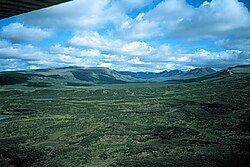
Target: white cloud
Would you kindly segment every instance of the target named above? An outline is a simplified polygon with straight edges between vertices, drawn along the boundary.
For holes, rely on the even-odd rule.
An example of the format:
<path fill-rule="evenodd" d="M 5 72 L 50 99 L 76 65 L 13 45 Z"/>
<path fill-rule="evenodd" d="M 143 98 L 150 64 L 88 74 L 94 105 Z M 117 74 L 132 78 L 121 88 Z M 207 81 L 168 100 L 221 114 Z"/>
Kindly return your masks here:
<path fill-rule="evenodd" d="M 239 50 L 250 51 L 250 39 L 246 38 L 236 38 L 230 39 L 231 38 L 227 39 L 222 39 L 215 42 L 218 45 L 223 47 L 227 49 Z"/>
<path fill-rule="evenodd" d="M 28 66 L 26 62 L 22 60 L 10 59 L 1 59 L 0 64 L 0 71 L 11 71 L 20 70 L 27 69 Z"/>
<path fill-rule="evenodd" d="M 14 44 L 4 41 L 0 41 L 0 59 L 14 59 L 31 60 L 36 60 L 45 59 L 49 58 L 49 54 L 48 54 L 40 49 L 29 44 L 29 45 Z"/>
<path fill-rule="evenodd" d="M 186 56 L 182 56 L 177 58 L 177 62 L 185 62 L 189 61 L 189 58 Z"/>
<path fill-rule="evenodd" d="M 137 57 L 136 57 L 132 59 L 127 61 L 128 63 L 136 65 L 147 64 L 152 64 L 150 63 L 143 62 Z"/>
<path fill-rule="evenodd" d="M 109 54 L 103 54 L 104 59 L 103 60 L 107 62 L 109 61 L 110 62 L 122 62 L 127 61 L 128 57 L 126 56 Z"/>
<path fill-rule="evenodd" d="M 16 20 L 22 23 L 12 23 L 2 28 L 0 32 L 0 69 L 7 69 L 6 63 L 12 63 L 8 69 L 20 69 L 26 66 L 30 68 L 57 66 L 67 66 L 71 65 L 84 66 L 97 66 L 113 68 L 117 70 L 150 71 L 159 71 L 169 69 L 183 69 L 196 67 L 209 66 L 217 68 L 221 68 L 239 64 L 249 63 L 250 50 L 249 46 L 250 24 L 250 16 L 247 8 L 236 0 L 213 0 L 209 2 L 204 2 L 201 6 L 196 8 L 190 5 L 184 0 L 167 0 L 163 1 L 153 8 L 148 11 L 142 9 L 154 1 L 152 0 L 75 0 L 71 2 L 18 16 Z M 217 45 L 224 48 L 226 51 L 214 52 L 208 50 L 202 49 L 203 44 L 207 45 L 201 42 L 196 51 L 191 51 L 195 46 L 181 48 L 182 44 L 188 41 L 192 45 L 192 40 L 209 39 Z M 35 43 L 52 36 L 52 31 L 58 32 L 69 32 L 73 34 L 73 37 L 66 33 L 62 35 L 62 39 L 67 38 L 71 38 L 47 48 L 40 48 Z M 133 19 L 127 14 L 134 10 L 143 12 Z M 165 43 L 169 39 L 175 43 L 180 42 L 177 46 Z"/>
<path fill-rule="evenodd" d="M 69 43 L 75 46 L 79 46 L 87 48 L 98 49 L 102 50 L 103 51 L 107 51 L 122 55 L 124 54 L 126 55 L 139 56 L 143 56 L 152 54 L 154 52 L 154 48 L 149 45 L 145 42 L 141 41 L 135 41 L 128 43 L 128 42 L 117 39 L 109 39 L 111 38 L 101 36 L 98 32 L 86 31 L 87 32 L 79 33 L 75 34 L 69 41 Z"/>
<path fill-rule="evenodd" d="M 124 43 L 120 40 L 114 40 L 106 38 L 105 38 L 102 36 L 97 32 L 90 31 L 86 31 L 81 33 L 77 33 L 68 41 L 72 44 L 78 46 L 94 48 L 96 48 L 104 50 L 113 50 L 118 47 L 119 47 Z"/>
<path fill-rule="evenodd" d="M 70 47 L 62 47 L 61 45 L 57 45 L 53 46 L 49 49 L 44 50 L 29 44 L 30 45 L 20 44 L 14 44 L 4 41 L 0 41 L 0 66 L 5 68 L 1 70 L 8 69 L 18 70 L 20 69 L 31 68 L 35 66 L 42 68 L 51 67 L 69 66 L 73 65 L 80 66 L 97 66 L 101 59 L 96 59 L 96 57 L 100 56 L 98 50 L 81 50 L 76 48 Z M 7 68 L 7 62 L 15 62 Z"/>
<path fill-rule="evenodd" d="M 50 48 L 50 53 L 57 54 L 62 54 L 74 57 L 100 57 L 101 55 L 100 51 L 95 49 L 81 49 L 73 47 L 63 47 L 62 45 L 58 44 L 53 46 Z"/>
<path fill-rule="evenodd" d="M 64 29 L 76 30 L 89 29 L 98 28 L 107 24 L 115 24 L 117 25 L 121 23 L 121 21 L 128 19 L 123 10 L 118 6 L 111 2 L 111 0 L 75 0 L 70 2 L 44 9 L 25 14 L 21 15 L 21 20 L 30 25 L 40 26 L 40 27 Z"/>
<path fill-rule="evenodd" d="M 100 64 L 99 67 L 111 68 L 112 67 L 112 63 L 106 63 L 104 62 Z"/>
<path fill-rule="evenodd" d="M 163 36 L 183 38 L 193 39 L 210 38 L 221 36 L 230 35 L 234 32 L 239 32 L 247 27 L 250 28 L 250 15 L 247 8 L 241 3 L 236 0 L 213 0 L 210 2 L 204 2 L 200 7 L 196 8 L 190 5 L 184 0 L 167 0 L 162 2 L 146 14 L 135 19 L 126 24 L 126 28 L 124 26 L 117 32 L 126 38 L 145 38 L 157 36 Z"/>
<path fill-rule="evenodd" d="M 226 68 L 226 67 L 238 65 L 243 64 L 249 64 L 250 62 L 250 52 L 246 51 L 233 50 L 229 50 L 218 52 L 211 52 L 204 49 L 198 49 L 196 52 L 187 54 L 183 54 L 183 56 L 187 57 L 187 61 L 183 61 L 182 64 L 183 64 L 196 67 L 204 67 L 204 66 L 216 68 Z"/>
<path fill-rule="evenodd" d="M 113 33 L 116 35 L 122 37 L 126 39 L 141 39 L 153 37 L 157 36 L 161 36 L 165 35 L 161 31 L 158 25 L 160 24 L 152 19 L 151 21 L 140 18 L 141 19 L 136 19 L 132 21 L 129 21 L 123 22 L 122 26 L 115 32 Z M 140 21 L 137 21 L 138 20 Z"/>
<path fill-rule="evenodd" d="M 1 28 L 3 29 L 0 32 L 0 37 L 4 39 L 12 41 L 14 43 L 31 43 L 38 42 L 42 40 L 51 36 L 52 34 L 52 32 L 47 30 L 45 30 L 35 27 L 27 27 L 20 23 L 12 23 L 8 25 Z"/>
<path fill-rule="evenodd" d="M 0 69 L 21 69 L 25 67 L 27 68 L 38 67 L 42 68 L 49 67 L 72 66 L 72 65 L 88 67 L 98 66 L 107 67 L 118 70 L 129 69 L 135 71 L 159 71 L 169 69 L 176 69 L 174 68 L 184 69 L 194 67 L 202 67 L 207 66 L 215 68 L 223 68 L 240 64 L 250 64 L 250 52 L 235 50 L 229 50 L 218 52 L 211 52 L 204 49 L 199 49 L 196 51 L 187 53 L 177 49 L 169 45 L 161 45 L 160 47 L 154 48 L 156 52 L 152 52 L 148 55 L 132 56 L 127 56 L 120 54 L 104 54 L 101 50 L 97 49 L 86 48 L 66 47 L 58 44 L 53 46 L 47 50 L 43 50 L 31 45 L 12 44 L 5 41 L 0 41 Z M 5 65 L 10 62 L 14 63 L 8 67 Z M 128 49 L 128 51 L 134 51 L 132 46 L 132 49 Z"/>
<path fill-rule="evenodd" d="M 188 51 L 179 50 L 174 47 L 167 45 L 163 45 L 157 48 L 156 47 L 157 52 L 149 56 L 142 56 L 139 60 L 135 59 L 132 60 L 133 64 L 151 64 L 153 69 L 157 70 L 172 69 L 177 69 L 175 68 L 182 69 L 189 69 L 193 67 L 208 67 L 217 68 L 219 69 L 242 64 L 250 64 L 250 52 L 248 51 L 232 50 L 228 50 L 216 52 L 212 52 L 204 49 L 198 49 L 197 51 L 191 52 L 193 51 L 187 52 Z"/>
<path fill-rule="evenodd" d="M 127 53 L 129 53 L 133 55 L 139 56 L 143 56 L 152 54 L 152 53 L 154 50 L 154 48 L 150 46 L 145 42 L 130 42 L 132 43 L 128 43 L 123 46 L 122 45 L 121 51 Z"/>

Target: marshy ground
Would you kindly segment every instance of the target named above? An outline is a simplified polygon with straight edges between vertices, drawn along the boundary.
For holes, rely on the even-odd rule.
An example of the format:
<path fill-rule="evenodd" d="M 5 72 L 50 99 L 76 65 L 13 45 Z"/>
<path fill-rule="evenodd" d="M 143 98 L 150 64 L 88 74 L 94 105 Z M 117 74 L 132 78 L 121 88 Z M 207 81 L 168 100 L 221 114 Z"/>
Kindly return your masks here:
<path fill-rule="evenodd" d="M 249 76 L 238 75 L 237 77 L 229 77 L 218 81 L 184 84 L 145 83 L 135 84 L 126 84 L 95 86 L 87 86 L 75 85 L 60 87 L 20 87 L 13 86 L 1 87 L 0 96 L 0 166 L 7 166 L 11 164 L 17 166 L 129 166 L 248 166 L 250 153 L 249 114 Z"/>

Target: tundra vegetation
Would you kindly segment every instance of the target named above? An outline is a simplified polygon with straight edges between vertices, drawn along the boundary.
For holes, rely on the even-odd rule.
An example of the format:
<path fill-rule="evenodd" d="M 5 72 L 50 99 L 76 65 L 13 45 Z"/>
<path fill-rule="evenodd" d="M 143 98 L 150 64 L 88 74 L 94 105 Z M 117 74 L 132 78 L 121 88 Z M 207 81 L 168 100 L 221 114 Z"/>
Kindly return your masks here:
<path fill-rule="evenodd" d="M 32 166 L 36 167 L 67 166 L 187 166 L 249 166 L 250 162 L 249 106 L 250 74 L 249 66 L 239 66 L 222 71 L 202 76 L 200 78 L 180 80 L 176 79 L 153 83 L 152 78 L 146 81 L 139 78 L 127 77 L 117 72 L 102 69 L 98 76 L 96 72 L 85 71 L 81 69 L 77 69 L 71 73 L 73 75 L 66 75 L 71 68 L 10 73 L 0 73 L 0 166 Z"/>

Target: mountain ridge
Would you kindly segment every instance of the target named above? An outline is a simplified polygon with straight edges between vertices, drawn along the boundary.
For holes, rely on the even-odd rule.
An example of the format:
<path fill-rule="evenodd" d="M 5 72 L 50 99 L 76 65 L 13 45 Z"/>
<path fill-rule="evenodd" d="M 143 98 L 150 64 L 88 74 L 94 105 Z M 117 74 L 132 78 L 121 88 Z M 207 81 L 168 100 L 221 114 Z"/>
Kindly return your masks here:
<path fill-rule="evenodd" d="M 217 72 L 211 68 L 207 67 L 203 68 L 196 68 L 191 70 L 185 71 L 180 70 L 176 69 L 177 70 L 164 71 L 156 73 L 152 72 L 139 72 L 121 71 L 117 71 L 122 75 L 127 75 L 134 78 L 139 79 L 145 79 L 153 81 L 154 80 L 159 79 L 161 80 L 166 79 L 170 80 L 169 79 L 190 78 L 198 77 L 210 74 Z"/>
<path fill-rule="evenodd" d="M 56 68 L 43 69 L 39 69 L 23 71 L 0 72 L 0 85 L 15 85 L 17 84 L 25 86 L 34 87 L 49 87 L 54 85 L 61 86 L 87 86 L 105 84 L 124 84 L 129 83 L 152 82 L 175 83 L 181 83 L 198 82 L 206 80 L 211 80 L 230 76 L 231 75 L 239 73 L 245 73 L 249 74 L 250 65 L 243 65 L 239 66 L 231 67 L 220 71 L 216 71 L 209 67 L 203 68 L 198 68 L 186 71 L 176 70 L 157 72 L 159 73 L 149 72 L 138 72 L 122 71 L 118 71 L 103 67 L 79 67 L 75 66 Z"/>

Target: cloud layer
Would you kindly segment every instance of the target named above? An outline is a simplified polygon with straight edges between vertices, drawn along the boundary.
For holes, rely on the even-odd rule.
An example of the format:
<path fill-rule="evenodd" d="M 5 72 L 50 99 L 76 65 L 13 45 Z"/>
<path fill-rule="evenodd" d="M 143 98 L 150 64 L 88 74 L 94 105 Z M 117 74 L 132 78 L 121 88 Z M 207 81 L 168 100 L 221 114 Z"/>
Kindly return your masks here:
<path fill-rule="evenodd" d="M 242 3 L 236 0 L 213 0 L 210 2 L 204 1 L 199 7 L 195 7 L 183 0 L 164 0 L 156 4 L 153 0 L 94 0 L 90 1 L 86 0 L 74 0 L 74 1 L 18 16 L 16 20 L 7 25 L 0 27 L 0 70 L 8 70 L 32 68 L 56 67 L 73 65 L 82 66 L 94 66 L 107 67 L 119 70 L 146 71 L 157 71 L 175 69 L 185 69 L 208 66 L 219 69 L 239 64 L 249 64 L 250 48 L 250 14 L 247 7 Z"/>
<path fill-rule="evenodd" d="M 38 42 L 51 36 L 52 36 L 52 32 L 47 30 L 45 30 L 35 27 L 27 27 L 20 23 L 12 23 L 8 25 L 1 28 L 3 29 L 0 32 L 0 37 L 11 41 L 14 43 L 31 43 Z"/>
<path fill-rule="evenodd" d="M 236 0 L 214 0 L 210 2 L 205 1 L 200 7 L 196 8 L 190 5 L 184 0 L 167 0 L 162 2 L 157 6 L 153 9 L 147 13 L 143 13 L 139 14 L 137 18 L 132 20 L 122 27 L 120 31 L 122 31 L 127 34 L 129 38 L 142 38 L 158 36 L 162 36 L 182 38 L 196 39 L 205 38 L 215 38 L 219 36 L 225 36 L 232 33 L 237 33 L 246 28 L 250 29 L 250 15 L 247 8 L 241 3 Z"/>

